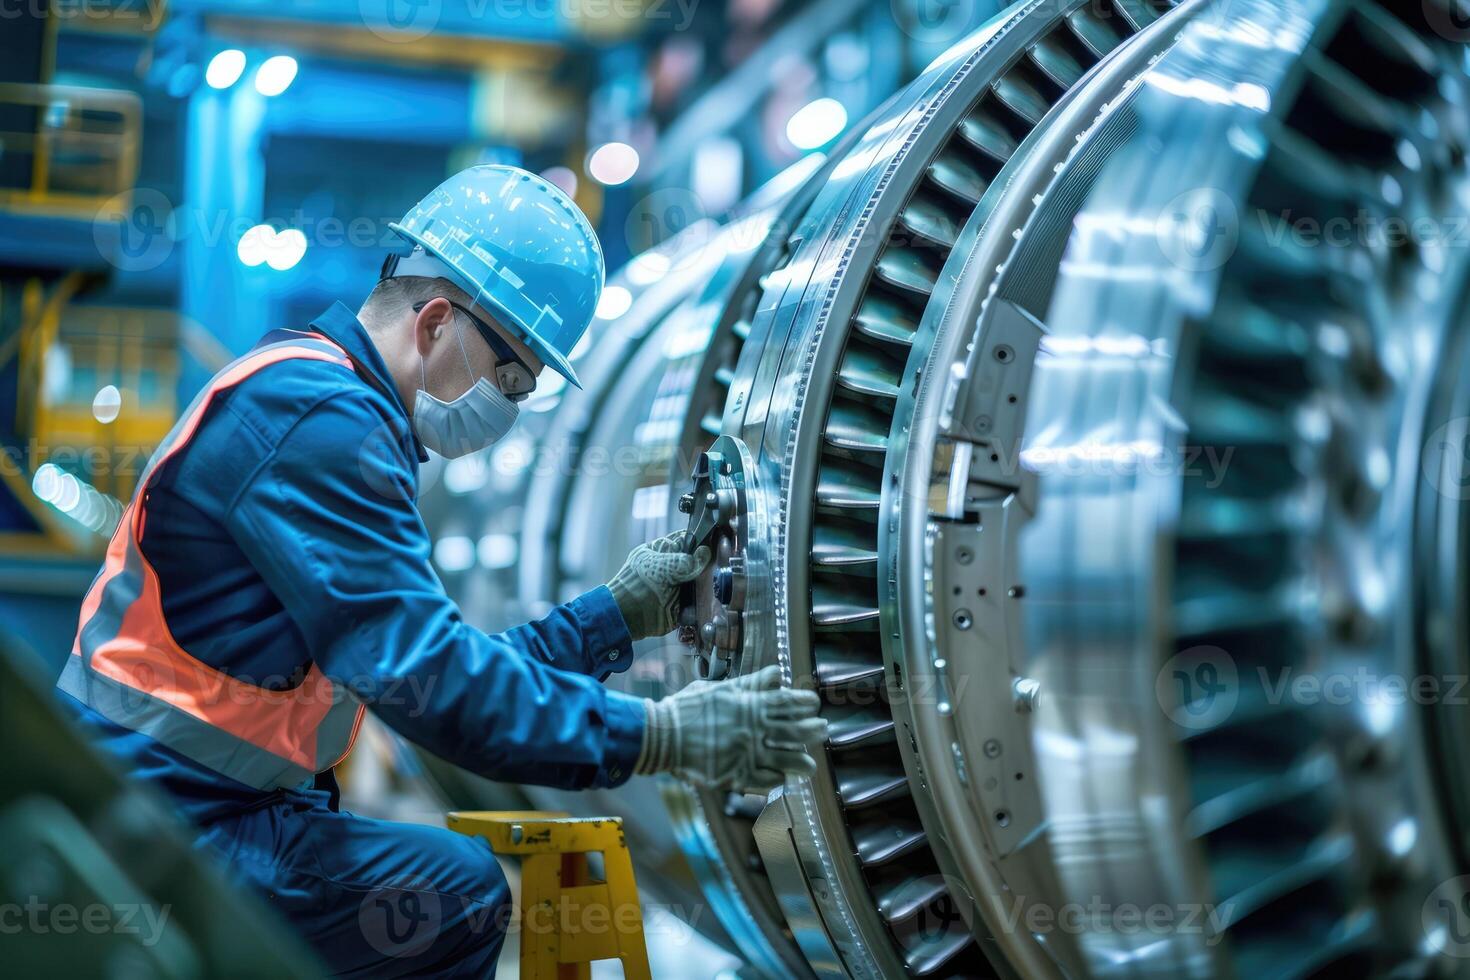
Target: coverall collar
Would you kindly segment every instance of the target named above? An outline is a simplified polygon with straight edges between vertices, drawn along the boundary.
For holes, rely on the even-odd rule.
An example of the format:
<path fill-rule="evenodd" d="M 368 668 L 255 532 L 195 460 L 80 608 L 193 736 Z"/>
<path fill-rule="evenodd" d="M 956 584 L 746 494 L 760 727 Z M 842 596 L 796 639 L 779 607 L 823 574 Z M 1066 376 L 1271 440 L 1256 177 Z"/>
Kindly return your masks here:
<path fill-rule="evenodd" d="M 311 323 L 311 329 L 321 333 L 344 349 L 355 365 L 371 374 L 376 387 L 385 393 L 404 420 L 415 452 L 420 463 L 428 462 L 428 454 L 413 431 L 408 412 L 395 383 L 381 355 L 356 315 L 345 305 L 339 301 L 334 303 Z"/>

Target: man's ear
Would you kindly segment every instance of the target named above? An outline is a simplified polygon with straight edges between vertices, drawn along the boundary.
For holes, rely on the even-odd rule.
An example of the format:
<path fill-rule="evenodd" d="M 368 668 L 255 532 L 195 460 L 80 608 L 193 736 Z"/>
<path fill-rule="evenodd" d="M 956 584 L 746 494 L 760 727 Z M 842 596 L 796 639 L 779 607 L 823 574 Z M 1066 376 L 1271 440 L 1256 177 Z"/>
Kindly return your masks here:
<path fill-rule="evenodd" d="M 452 325 L 454 310 L 448 300 L 442 297 L 435 297 L 423 306 L 416 315 L 413 327 L 413 333 L 416 350 L 421 357 L 427 357 L 434 344 Z"/>

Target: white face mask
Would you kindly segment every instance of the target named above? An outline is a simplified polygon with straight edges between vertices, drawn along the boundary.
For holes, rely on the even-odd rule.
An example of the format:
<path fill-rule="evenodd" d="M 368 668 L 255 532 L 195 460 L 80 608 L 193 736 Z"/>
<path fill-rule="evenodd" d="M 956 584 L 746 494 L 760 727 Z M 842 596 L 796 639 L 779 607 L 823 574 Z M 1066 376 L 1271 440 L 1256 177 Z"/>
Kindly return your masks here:
<path fill-rule="evenodd" d="M 446 458 L 458 458 L 488 447 L 506 435 L 513 426 L 518 416 L 519 407 L 483 376 L 463 394 L 448 403 L 427 392 L 426 365 L 420 363 L 424 384 L 416 394 L 413 421 L 415 432 L 426 447 Z M 474 375 L 457 323 L 454 329 L 472 379 Z"/>

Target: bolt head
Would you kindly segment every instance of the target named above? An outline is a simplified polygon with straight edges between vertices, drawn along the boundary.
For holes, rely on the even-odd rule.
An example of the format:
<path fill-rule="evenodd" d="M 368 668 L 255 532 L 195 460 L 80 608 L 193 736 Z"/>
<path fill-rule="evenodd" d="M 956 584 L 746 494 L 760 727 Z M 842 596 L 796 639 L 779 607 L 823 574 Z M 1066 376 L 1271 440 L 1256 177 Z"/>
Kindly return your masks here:
<path fill-rule="evenodd" d="M 1013 683 L 1013 694 L 1017 711 L 1023 713 L 1029 713 L 1035 709 L 1039 701 L 1040 691 L 1040 682 L 1030 678 L 1017 678 Z"/>

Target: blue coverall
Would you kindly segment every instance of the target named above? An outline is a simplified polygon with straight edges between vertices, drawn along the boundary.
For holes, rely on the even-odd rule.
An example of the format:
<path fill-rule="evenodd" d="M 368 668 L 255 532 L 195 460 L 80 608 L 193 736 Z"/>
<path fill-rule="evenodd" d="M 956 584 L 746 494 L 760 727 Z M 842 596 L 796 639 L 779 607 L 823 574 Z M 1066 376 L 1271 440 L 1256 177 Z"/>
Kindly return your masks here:
<path fill-rule="evenodd" d="M 391 376 L 361 323 L 338 303 L 310 326 L 346 350 L 360 374 L 320 361 L 293 360 L 265 368 L 216 400 L 189 445 L 159 473 L 150 494 L 142 549 L 159 576 L 165 617 L 180 647 L 211 667 L 259 686 L 281 689 L 298 684 L 310 662 L 351 689 L 379 718 L 421 747 L 488 778 L 570 788 L 617 785 L 629 778 L 641 746 L 644 719 L 641 701 L 601 687 L 600 680 L 632 663 L 631 636 L 607 588 L 597 589 L 555 609 L 541 621 L 490 636 L 466 625 L 429 564 L 430 542 L 415 504 L 420 449 Z M 507 884 L 485 842 L 438 828 L 373 820 L 338 811 L 330 772 L 297 789 L 264 792 L 233 781 L 173 752 L 146 735 L 117 726 L 62 692 L 58 696 L 136 776 L 165 789 L 199 829 L 199 846 L 221 857 L 227 874 L 257 890 L 317 950 L 334 973 L 368 976 L 490 976 L 510 914 Z M 261 342 L 287 339 L 279 330 Z"/>

